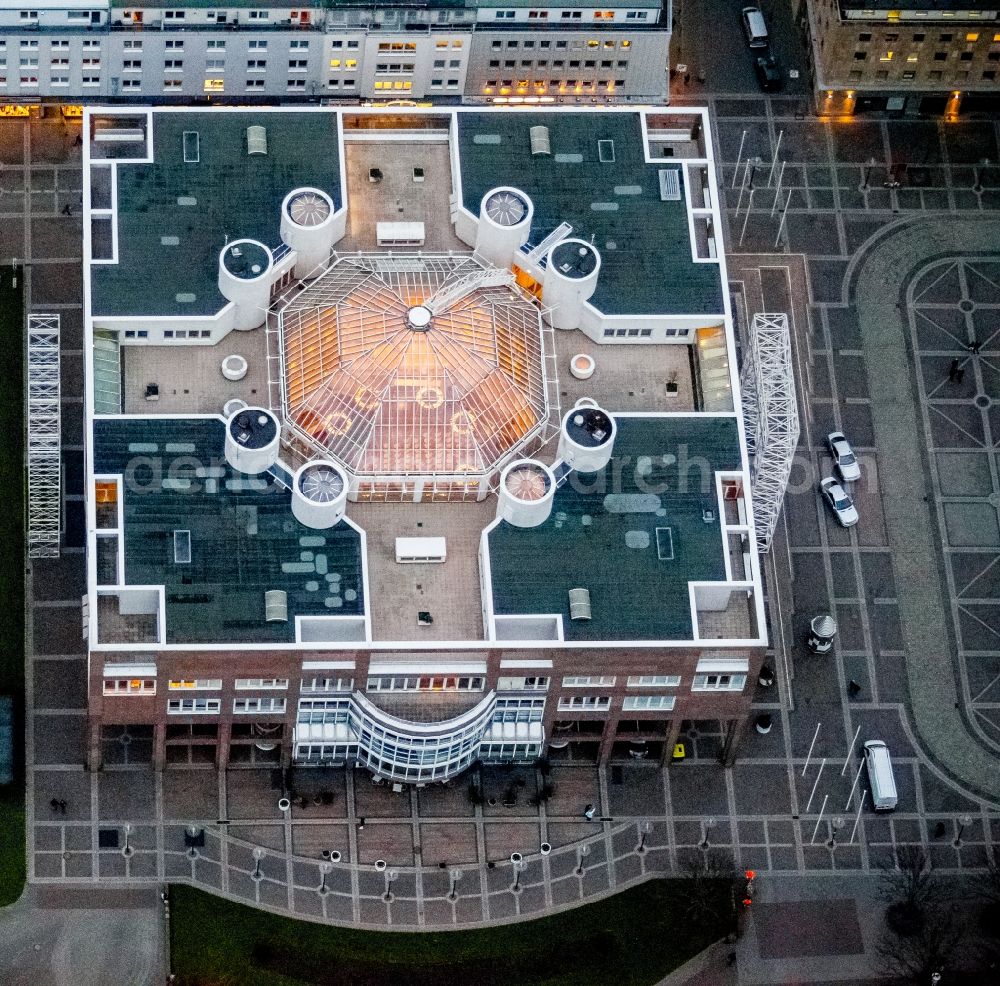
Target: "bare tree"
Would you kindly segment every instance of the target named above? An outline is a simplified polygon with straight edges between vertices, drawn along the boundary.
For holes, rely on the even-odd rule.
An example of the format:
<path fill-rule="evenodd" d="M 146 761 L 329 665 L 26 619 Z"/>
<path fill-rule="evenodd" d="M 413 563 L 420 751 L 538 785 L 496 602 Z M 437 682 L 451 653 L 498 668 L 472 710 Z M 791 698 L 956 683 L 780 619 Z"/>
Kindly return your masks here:
<path fill-rule="evenodd" d="M 884 870 L 880 895 L 889 905 L 886 912 L 886 922 L 897 935 L 919 935 L 923 930 L 928 909 L 943 902 L 948 896 L 931 870 L 927 857 L 920 846 L 898 846 L 896 853 L 896 868 Z"/>
<path fill-rule="evenodd" d="M 683 866 L 682 876 L 687 886 L 687 898 L 693 920 L 719 920 L 727 916 L 732 910 L 733 893 L 736 885 L 736 872 L 731 857 L 723 857 L 707 852 L 702 859 L 692 858 Z M 726 892 L 720 894 L 720 886 L 726 883 Z"/>
<path fill-rule="evenodd" d="M 952 907 L 935 907 L 932 914 L 925 914 L 922 930 L 918 933 L 900 933 L 887 923 L 877 947 L 887 975 L 904 983 L 924 986 L 931 982 L 934 973 L 954 968 L 964 936 L 962 920 Z"/>

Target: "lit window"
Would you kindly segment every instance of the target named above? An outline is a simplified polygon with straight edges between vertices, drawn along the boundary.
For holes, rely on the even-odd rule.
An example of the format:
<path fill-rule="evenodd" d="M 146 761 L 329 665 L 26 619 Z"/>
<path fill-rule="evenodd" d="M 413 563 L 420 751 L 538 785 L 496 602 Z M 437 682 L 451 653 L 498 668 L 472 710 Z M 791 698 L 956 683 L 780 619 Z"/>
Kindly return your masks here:
<path fill-rule="evenodd" d="M 345 67 L 349 70 L 357 68 L 357 59 L 347 59 Z"/>
<path fill-rule="evenodd" d="M 918 62 L 918 55 L 914 53 L 907 56 L 907 62 L 912 64 Z"/>
<path fill-rule="evenodd" d="M 204 80 L 203 91 L 206 92 L 220 92 L 224 91 L 224 80 L 220 78 L 207 78 Z"/>
<path fill-rule="evenodd" d="M 892 60 L 894 54 L 892 50 L 886 52 L 880 57 L 880 61 L 884 62 L 888 62 Z"/>
<path fill-rule="evenodd" d="M 966 42 L 974 42 L 978 41 L 979 37 L 979 32 L 970 32 L 966 34 Z"/>

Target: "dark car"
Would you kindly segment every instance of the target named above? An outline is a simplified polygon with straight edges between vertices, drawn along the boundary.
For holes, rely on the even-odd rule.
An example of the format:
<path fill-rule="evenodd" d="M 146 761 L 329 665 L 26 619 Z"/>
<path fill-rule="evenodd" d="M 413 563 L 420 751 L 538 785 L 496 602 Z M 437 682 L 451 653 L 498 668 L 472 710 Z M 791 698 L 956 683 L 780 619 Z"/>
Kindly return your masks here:
<path fill-rule="evenodd" d="M 782 88 L 783 80 L 780 65 L 774 55 L 758 56 L 754 61 L 754 68 L 760 88 L 766 92 L 777 92 Z"/>

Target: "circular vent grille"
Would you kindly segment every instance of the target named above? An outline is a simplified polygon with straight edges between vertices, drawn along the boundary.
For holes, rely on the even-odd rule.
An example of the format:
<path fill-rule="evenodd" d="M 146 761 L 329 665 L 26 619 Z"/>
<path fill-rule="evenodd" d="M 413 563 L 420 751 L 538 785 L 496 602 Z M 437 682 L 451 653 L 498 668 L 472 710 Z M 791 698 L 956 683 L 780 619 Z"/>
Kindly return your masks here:
<path fill-rule="evenodd" d="M 315 192 L 307 191 L 299 194 L 292 198 L 288 207 L 290 218 L 298 225 L 304 227 L 311 227 L 319 225 L 325 221 L 330 215 L 330 206 L 326 199 Z"/>
<path fill-rule="evenodd" d="M 527 204 L 524 199 L 512 192 L 502 191 L 494 194 L 486 202 L 486 212 L 490 219 L 500 226 L 510 227 L 515 225 L 523 219 L 527 211 Z"/>
<path fill-rule="evenodd" d="M 319 465 L 311 467 L 303 472 L 300 478 L 299 486 L 303 497 L 315 503 L 330 503 L 343 493 L 344 485 L 341 475 L 332 467 Z"/>
<path fill-rule="evenodd" d="M 541 500 L 547 492 L 549 483 L 548 477 L 543 470 L 535 466 L 525 465 L 512 470 L 506 477 L 506 486 L 509 493 L 521 501 L 529 502 Z"/>

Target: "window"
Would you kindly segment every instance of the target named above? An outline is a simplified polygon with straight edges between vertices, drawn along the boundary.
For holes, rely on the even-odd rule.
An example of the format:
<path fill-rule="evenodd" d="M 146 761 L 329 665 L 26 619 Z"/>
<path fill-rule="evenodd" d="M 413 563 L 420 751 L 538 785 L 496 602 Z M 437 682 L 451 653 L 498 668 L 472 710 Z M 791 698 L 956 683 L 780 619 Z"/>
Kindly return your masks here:
<path fill-rule="evenodd" d="M 515 10 L 496 10 L 495 13 L 495 19 L 513 19 L 515 15 Z"/>
<path fill-rule="evenodd" d="M 221 690 L 222 686 L 222 679 L 171 679 L 168 683 L 168 690 Z"/>
<path fill-rule="evenodd" d="M 987 70 L 982 73 L 982 78 L 987 81 L 991 81 L 995 79 L 997 74 L 995 70 Z"/>
<path fill-rule="evenodd" d="M 530 10 L 529 13 L 529 19 L 548 19 L 549 10 Z"/>
<path fill-rule="evenodd" d="M 289 683 L 288 679 L 282 678 L 255 678 L 251 679 L 237 678 L 234 683 L 235 690 L 240 690 L 287 689 Z"/>
<path fill-rule="evenodd" d="M 249 13 L 249 20 L 269 20 L 270 12 L 266 10 L 251 10 Z"/>
<path fill-rule="evenodd" d="M 207 50 L 214 51 L 225 50 L 226 46 L 225 40 L 209 40 L 206 45 Z"/>
<path fill-rule="evenodd" d="M 184 40 L 167 40 L 165 43 L 165 49 L 172 51 L 181 51 L 184 47 Z"/>
<path fill-rule="evenodd" d="M 919 43 L 924 41 L 926 36 L 922 33 L 918 33 L 913 35 L 913 39 L 912 39 L 915 43 Z"/>
<path fill-rule="evenodd" d="M 123 62 L 123 72 L 140 72 L 142 67 L 141 60 L 133 59 L 125 59 Z"/>
<path fill-rule="evenodd" d="M 947 58 L 947 52 L 935 52 L 934 57 L 934 61 L 945 61 Z"/>
<path fill-rule="evenodd" d="M 858 61 L 864 61 L 867 57 L 867 53 L 863 51 L 856 51 L 854 54 L 854 59 Z"/>
<path fill-rule="evenodd" d="M 218 92 L 224 92 L 224 79 L 220 78 L 205 78 L 203 85 L 203 91 L 207 93 Z"/>
<path fill-rule="evenodd" d="M 37 40 L 22 40 L 20 43 L 20 48 L 23 50 L 36 50 L 39 48 L 39 44 Z"/>
<path fill-rule="evenodd" d="M 562 680 L 563 687 L 613 687 L 616 682 L 616 676 L 565 676 Z"/>
<path fill-rule="evenodd" d="M 378 675 L 367 678 L 367 690 L 372 691 L 482 691 L 484 686 L 484 678 L 480 676 L 405 676 Z M 392 84 L 384 83 L 387 87 Z"/>
<path fill-rule="evenodd" d="M 250 40 L 248 43 L 248 49 L 258 51 L 267 50 L 267 40 Z"/>
<path fill-rule="evenodd" d="M 902 73 L 902 80 L 913 80 L 915 77 L 915 71 L 911 70 L 907 70 Z"/>
<path fill-rule="evenodd" d="M 629 696 L 623 699 L 622 711 L 650 711 L 654 710 L 669 711 L 674 708 L 676 700 L 675 696 L 669 695 L 644 695 L 640 696 Z"/>
<path fill-rule="evenodd" d="M 629 676 L 627 681 L 628 687 L 679 687 L 682 678 L 678 675 L 639 675 L 637 676 Z"/>
<path fill-rule="evenodd" d="M 953 36 L 950 32 L 946 34 L 941 34 L 938 40 L 942 43 L 949 43 L 953 40 Z"/>
<path fill-rule="evenodd" d="M 498 678 L 497 687 L 497 691 L 508 690 L 514 691 L 521 690 L 547 690 L 549 686 L 550 677 L 542 676 L 534 677 L 502 677 Z"/>
<path fill-rule="evenodd" d="M 743 691 L 747 677 L 745 673 L 731 674 L 695 674 L 692 686 L 692 691 L 710 691 L 714 690 L 725 691 Z"/>
<path fill-rule="evenodd" d="M 558 711 L 605 711 L 610 710 L 611 696 L 565 696 L 558 699 Z"/>
<path fill-rule="evenodd" d="M 910 53 L 906 59 L 907 63 L 912 64 L 916 63 L 918 60 L 918 55 L 914 53 Z"/>
<path fill-rule="evenodd" d="M 142 84 L 141 80 L 136 78 L 124 78 L 121 84 L 123 90 L 129 89 L 130 90 L 140 89 Z"/>
<path fill-rule="evenodd" d="M 293 40 L 289 42 L 289 50 L 308 50 L 309 46 L 309 40 Z"/>
<path fill-rule="evenodd" d="M 962 52 L 959 57 L 961 61 L 966 62 L 971 61 L 973 57 L 973 52 Z"/>
<path fill-rule="evenodd" d="M 29 10 L 28 11 L 22 10 L 20 13 L 20 20 L 24 22 L 34 22 L 38 20 L 39 15 L 37 11 Z"/>
<path fill-rule="evenodd" d="M 38 68 L 39 62 L 38 58 L 26 58 L 22 57 L 20 60 L 20 68 L 25 69 Z"/>
<path fill-rule="evenodd" d="M 346 59 L 345 64 L 345 69 L 349 71 L 357 68 L 357 59 Z"/>
<path fill-rule="evenodd" d="M 51 86 L 56 87 L 65 87 L 69 85 L 69 77 L 66 75 L 59 75 L 53 74 L 51 77 Z M 6 80 L 4 76 L 2 84 L 6 85 Z"/>
<path fill-rule="evenodd" d="M 225 71 L 225 58 L 208 58 L 206 61 L 206 71 Z"/>
<path fill-rule="evenodd" d="M 246 89 L 260 89 L 264 88 L 265 80 L 261 78 L 256 78 L 246 80 Z"/>
<path fill-rule="evenodd" d="M 251 697 L 233 699 L 233 714 L 265 714 L 269 713 L 284 714 L 287 700 L 283 697 Z"/>
<path fill-rule="evenodd" d="M 968 32 L 965 37 L 966 42 L 971 43 L 978 41 L 980 36 L 978 32 Z"/>
<path fill-rule="evenodd" d="M 185 698 L 168 700 L 167 715 L 184 715 L 219 714 L 221 707 L 221 700 L 204 698 Z"/>
<path fill-rule="evenodd" d="M 289 61 L 288 66 L 288 72 L 305 72 L 307 68 L 307 59 L 294 59 Z"/>
<path fill-rule="evenodd" d="M 103 692 L 104 696 L 115 695 L 154 695 L 156 691 L 156 680 L 142 678 L 138 679 L 130 678 L 105 678 L 103 682 Z"/>
<path fill-rule="evenodd" d="M 164 14 L 165 20 L 183 20 L 185 17 L 185 11 L 181 10 L 167 10 Z"/>
<path fill-rule="evenodd" d="M 262 72 L 266 71 L 266 59 L 251 59 L 247 61 L 247 72 Z"/>
<path fill-rule="evenodd" d="M 165 72 L 183 72 L 183 60 L 175 59 L 169 59 L 165 61 Z"/>
<path fill-rule="evenodd" d="M 353 690 L 354 684 L 354 678 L 302 678 L 300 684 L 300 691 L 305 694 L 314 693 L 339 692 L 349 692 Z"/>
<path fill-rule="evenodd" d="M 889 50 L 880 56 L 880 61 L 884 63 L 892 60 L 894 53 L 892 50 Z"/>

